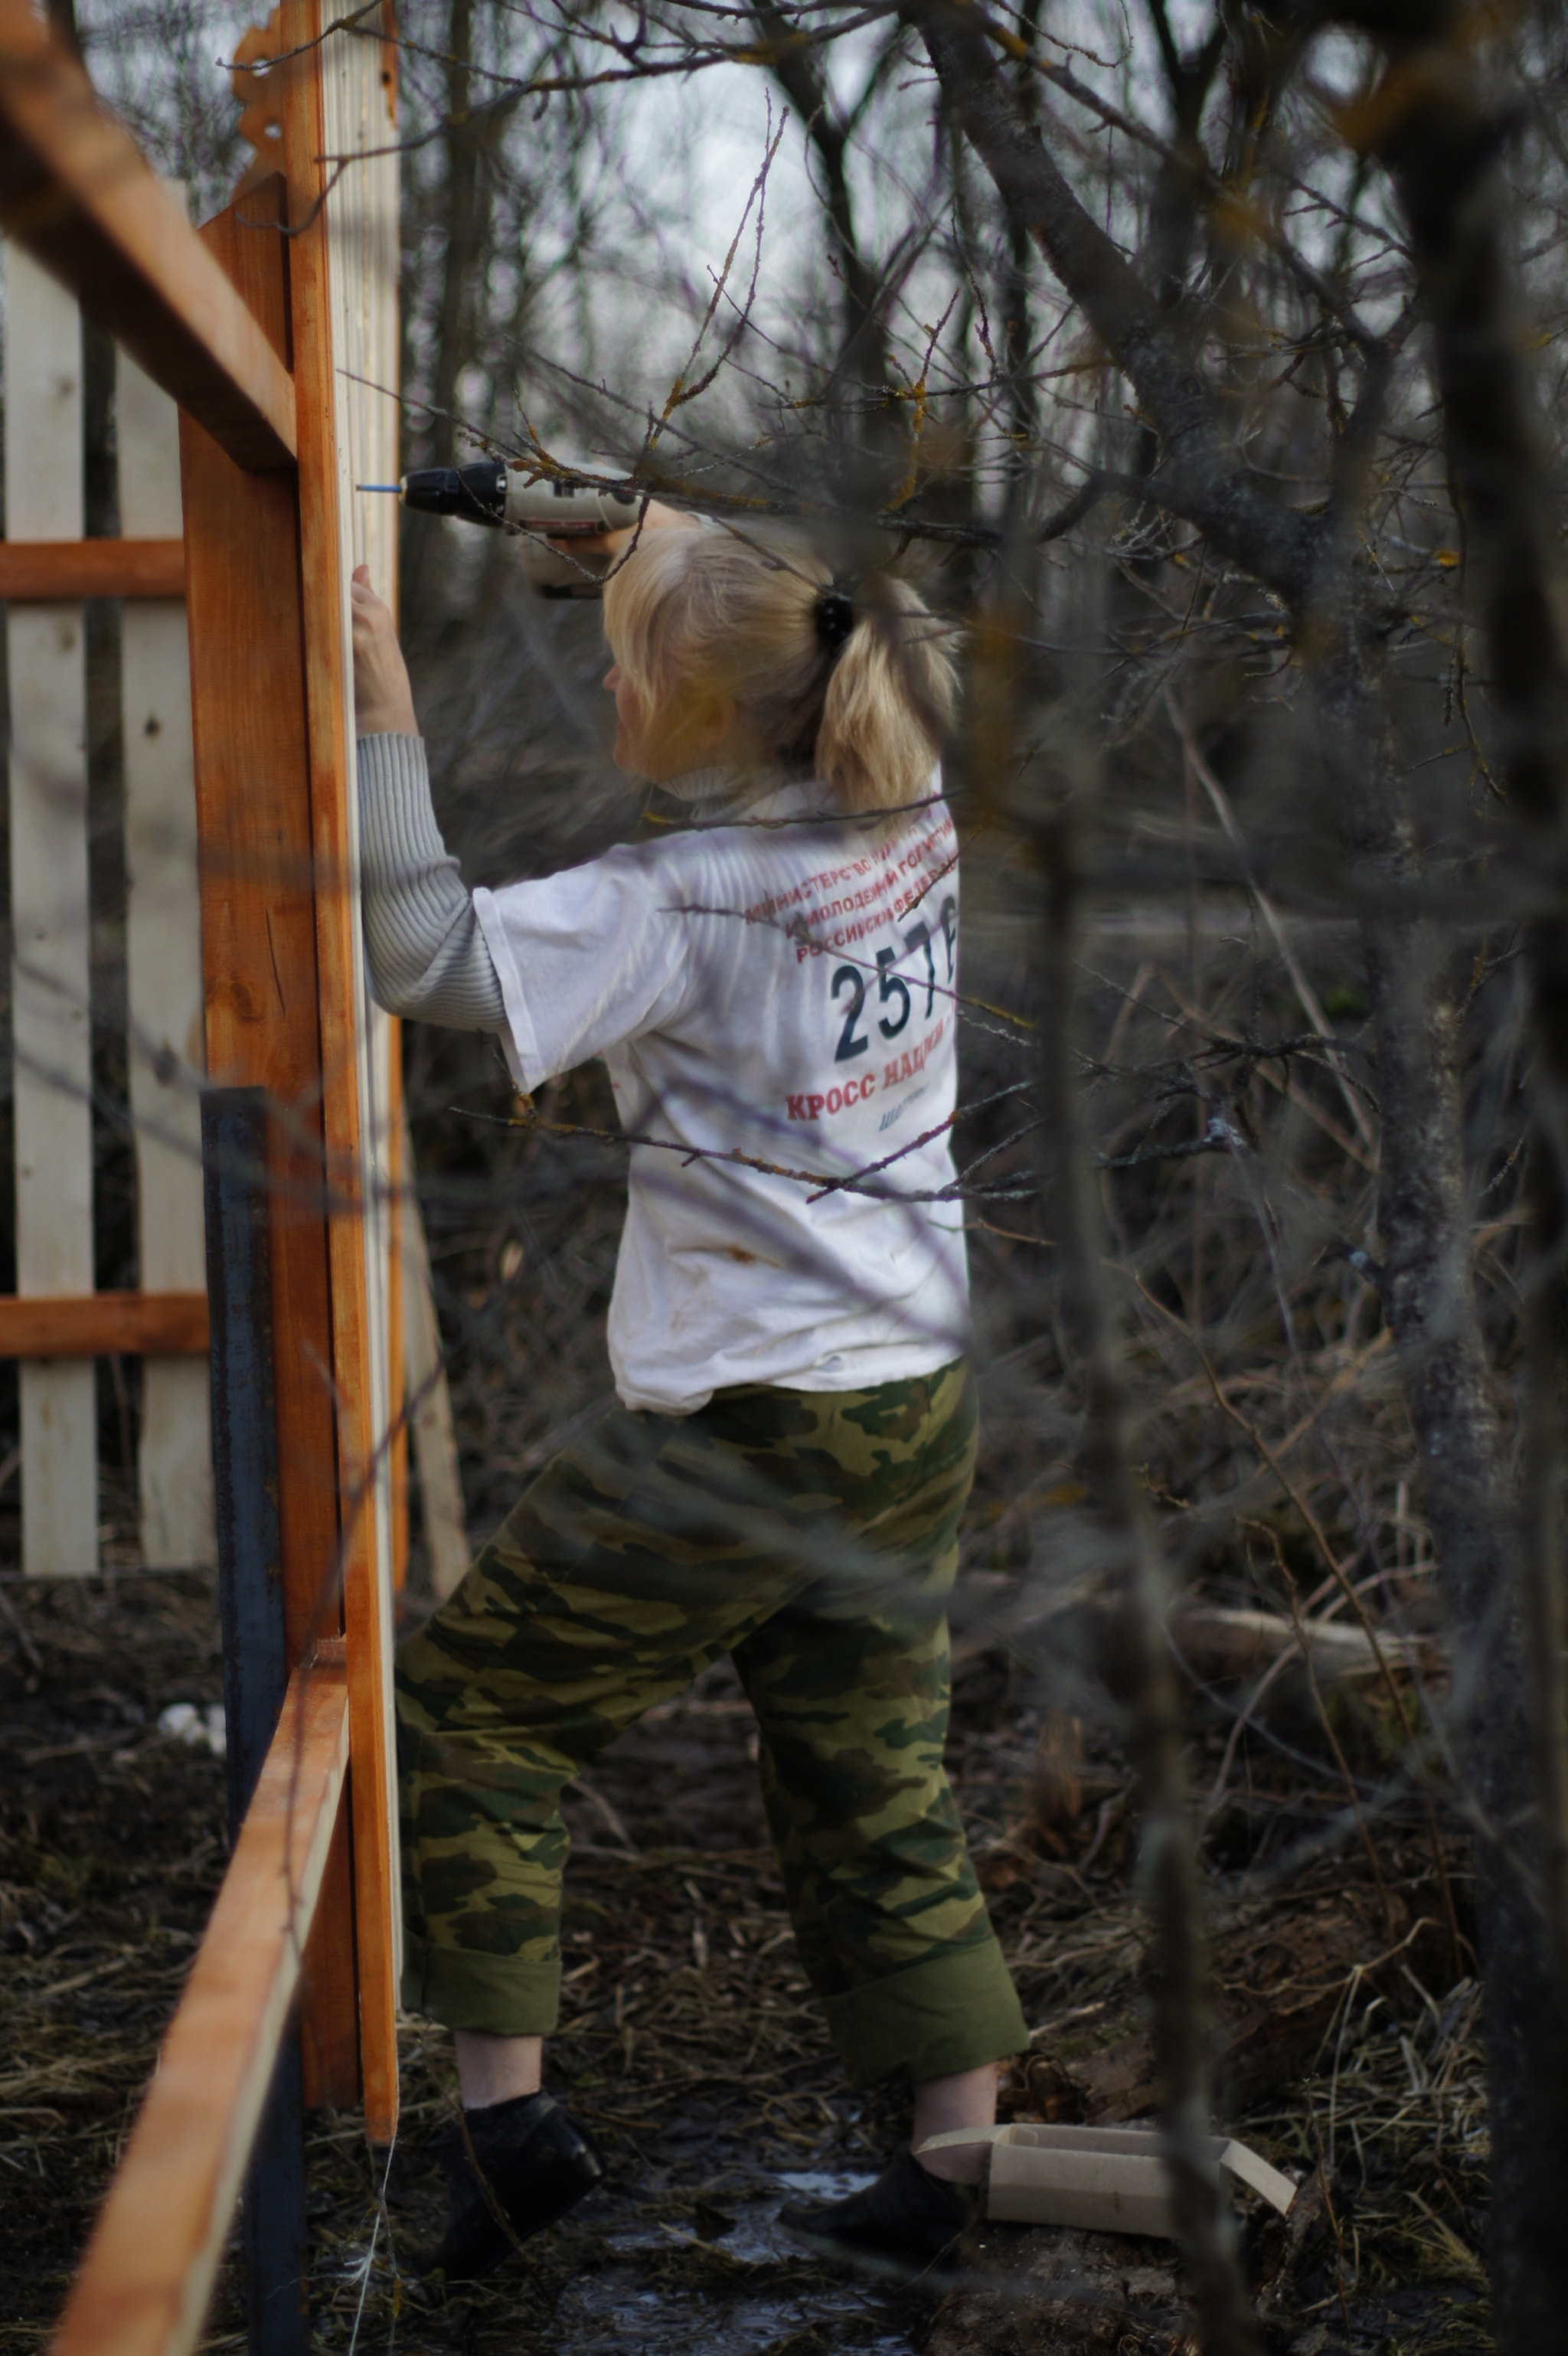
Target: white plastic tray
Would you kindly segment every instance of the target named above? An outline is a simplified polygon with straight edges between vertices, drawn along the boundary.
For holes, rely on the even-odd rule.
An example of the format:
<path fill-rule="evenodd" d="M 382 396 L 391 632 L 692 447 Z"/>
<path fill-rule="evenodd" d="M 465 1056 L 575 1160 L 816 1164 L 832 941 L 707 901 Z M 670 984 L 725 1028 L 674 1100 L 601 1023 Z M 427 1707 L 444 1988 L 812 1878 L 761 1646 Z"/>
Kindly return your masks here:
<path fill-rule="evenodd" d="M 1175 2233 L 1171 2189 L 1157 2131 L 1139 2128 L 1059 2126 L 1017 2123 L 987 2130 L 956 2130 L 927 2139 L 916 2157 L 944 2148 L 989 2146 L 987 2214 L 992 2219 L 1169 2237 Z M 1217 2164 L 1286 2214 L 1296 2195 L 1296 2185 L 1247 2147 L 1232 2139 L 1212 2138 L 1211 2147 Z"/>

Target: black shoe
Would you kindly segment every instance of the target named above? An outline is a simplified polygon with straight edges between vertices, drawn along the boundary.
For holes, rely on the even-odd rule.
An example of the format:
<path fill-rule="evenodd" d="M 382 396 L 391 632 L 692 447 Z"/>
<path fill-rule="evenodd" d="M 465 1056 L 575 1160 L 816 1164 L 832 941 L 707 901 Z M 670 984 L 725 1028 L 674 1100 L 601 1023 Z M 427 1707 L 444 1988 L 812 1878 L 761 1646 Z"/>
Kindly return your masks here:
<path fill-rule="evenodd" d="M 923 2272 L 942 2258 L 977 2211 L 977 2198 L 971 2190 L 933 2175 L 906 2149 L 871 2185 L 838 2201 L 816 2204 L 792 2204 L 780 2211 L 781 2221 L 794 2235 L 831 2254 L 873 2259 L 905 2272 Z"/>
<path fill-rule="evenodd" d="M 444 2136 L 437 2150 L 450 2187 L 449 2222 L 444 2239 L 429 2265 L 452 2283 L 477 2281 L 493 2272 L 523 2241 L 558 2221 L 602 2180 L 603 2162 L 590 2139 L 549 2094 L 539 2093 L 464 2112 L 463 2120 Z"/>

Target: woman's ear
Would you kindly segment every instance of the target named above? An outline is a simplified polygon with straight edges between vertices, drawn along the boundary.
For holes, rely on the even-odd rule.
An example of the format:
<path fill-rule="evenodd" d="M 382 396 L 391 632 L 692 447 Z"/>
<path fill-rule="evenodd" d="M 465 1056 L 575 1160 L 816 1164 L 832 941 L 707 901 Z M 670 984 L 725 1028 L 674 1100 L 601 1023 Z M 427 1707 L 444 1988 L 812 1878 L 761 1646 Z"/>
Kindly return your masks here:
<path fill-rule="evenodd" d="M 733 698 L 716 692 L 710 692 L 703 696 L 694 717 L 694 734 L 704 751 L 716 751 L 734 735 L 738 719 L 738 707 Z"/>

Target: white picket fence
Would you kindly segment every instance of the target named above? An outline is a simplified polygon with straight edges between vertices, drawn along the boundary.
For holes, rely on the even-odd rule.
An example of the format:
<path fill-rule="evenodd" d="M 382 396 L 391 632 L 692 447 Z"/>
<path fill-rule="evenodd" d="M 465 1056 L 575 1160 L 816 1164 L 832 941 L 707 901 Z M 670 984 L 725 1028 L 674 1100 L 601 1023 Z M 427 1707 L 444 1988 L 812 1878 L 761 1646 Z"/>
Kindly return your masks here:
<path fill-rule="evenodd" d="M 16 1270 L 18 1296 L 90 1294 L 94 1290 L 85 634 L 81 604 L 10 605 L 7 614 Z M 203 1290 L 205 1281 L 198 1093 L 203 1066 L 202 987 L 188 663 L 183 601 L 125 599 L 122 612 L 130 1113 L 134 1126 L 139 1289 L 147 1292 Z M 4 249 L 5 538 L 14 541 L 73 541 L 83 537 L 82 335 L 77 303 L 16 246 Z M 100 1510 L 93 1359 L 24 1360 L 20 1365 L 22 1564 L 30 1574 L 87 1573 L 99 1565 Z M 211 1468 L 206 1361 L 189 1356 L 144 1361 L 138 1473 L 142 1558 L 149 1567 L 208 1564 L 213 1557 Z M 178 539 L 181 528 L 176 410 L 123 353 L 117 356 L 116 413 L 122 532 L 128 539 Z"/>

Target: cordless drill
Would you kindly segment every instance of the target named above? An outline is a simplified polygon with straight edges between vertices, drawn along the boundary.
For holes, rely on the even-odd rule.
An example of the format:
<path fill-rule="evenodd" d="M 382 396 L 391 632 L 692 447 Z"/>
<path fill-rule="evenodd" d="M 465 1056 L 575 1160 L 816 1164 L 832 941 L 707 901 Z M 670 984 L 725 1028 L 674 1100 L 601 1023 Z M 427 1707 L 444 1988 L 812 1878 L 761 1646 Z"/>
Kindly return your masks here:
<path fill-rule="evenodd" d="M 501 460 L 486 458 L 460 466 L 421 469 L 404 476 L 397 485 L 359 485 L 363 491 L 396 492 L 405 508 L 498 529 L 512 528 L 518 538 L 525 577 L 537 593 L 547 597 L 596 596 L 611 560 L 601 552 L 569 557 L 548 545 L 543 535 L 565 541 L 586 539 L 634 524 L 640 502 L 634 495 L 574 487 L 558 479 L 528 479 Z"/>

